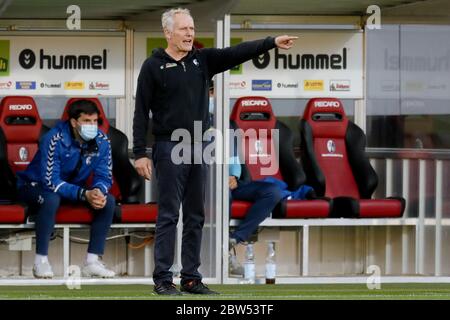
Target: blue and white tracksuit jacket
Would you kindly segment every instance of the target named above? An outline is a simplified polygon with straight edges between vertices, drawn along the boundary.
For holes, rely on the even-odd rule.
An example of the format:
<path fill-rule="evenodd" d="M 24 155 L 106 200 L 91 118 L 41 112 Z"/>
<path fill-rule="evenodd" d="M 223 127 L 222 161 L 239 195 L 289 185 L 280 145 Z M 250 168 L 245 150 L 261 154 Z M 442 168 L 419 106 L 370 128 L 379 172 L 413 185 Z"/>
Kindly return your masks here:
<path fill-rule="evenodd" d="M 60 122 L 43 137 L 40 143 L 39 149 L 27 169 L 17 173 L 17 184 L 18 188 L 27 183 L 37 183 L 45 190 L 57 193 L 64 198 L 75 201 L 80 199 L 80 196 L 83 189 L 88 189 L 98 188 L 105 194 L 107 194 L 112 184 L 112 160 L 110 143 L 108 138 L 103 132 L 99 130 L 95 140 L 97 147 L 88 149 L 88 143 L 80 144 L 73 136 L 69 121 Z M 93 178 L 91 186 L 87 188 L 86 182 L 91 174 L 93 174 Z M 78 173 L 73 174 L 77 167 L 79 167 Z M 81 156 L 81 165 L 79 163 Z"/>

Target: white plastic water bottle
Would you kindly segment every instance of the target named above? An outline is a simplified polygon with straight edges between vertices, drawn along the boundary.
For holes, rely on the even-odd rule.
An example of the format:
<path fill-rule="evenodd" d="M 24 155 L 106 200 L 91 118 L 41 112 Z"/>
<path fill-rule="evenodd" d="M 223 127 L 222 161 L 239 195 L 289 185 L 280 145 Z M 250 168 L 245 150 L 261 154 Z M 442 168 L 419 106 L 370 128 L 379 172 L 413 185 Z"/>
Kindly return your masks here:
<path fill-rule="evenodd" d="M 275 244 L 273 242 L 269 242 L 268 244 L 266 260 L 265 269 L 265 274 L 266 284 L 275 284 L 276 272 L 275 248 Z"/>
<path fill-rule="evenodd" d="M 253 284 L 254 284 L 256 279 L 255 262 L 254 251 L 253 244 L 249 243 L 246 246 L 246 250 L 244 266 L 244 276 L 246 283 Z"/>

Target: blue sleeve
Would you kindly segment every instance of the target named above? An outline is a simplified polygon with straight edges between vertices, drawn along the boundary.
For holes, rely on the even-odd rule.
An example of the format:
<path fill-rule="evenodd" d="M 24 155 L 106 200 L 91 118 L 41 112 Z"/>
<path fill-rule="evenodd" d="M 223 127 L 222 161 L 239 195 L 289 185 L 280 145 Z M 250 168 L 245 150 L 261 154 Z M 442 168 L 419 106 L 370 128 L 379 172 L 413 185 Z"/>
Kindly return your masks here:
<path fill-rule="evenodd" d="M 94 169 L 92 188 L 98 188 L 106 195 L 109 191 L 112 185 L 112 162 L 111 147 L 110 142 L 106 135 L 100 133 L 99 135 L 101 140 L 100 151 L 98 165 Z"/>
<path fill-rule="evenodd" d="M 229 158 L 229 176 L 234 176 L 238 179 L 240 178 L 241 174 L 241 165 L 239 159 L 239 157 L 235 156 Z"/>
<path fill-rule="evenodd" d="M 314 191 L 314 190 L 311 186 L 307 185 L 301 185 L 296 191 L 292 192 L 292 197 L 293 199 L 302 200 L 307 199 L 307 194 L 312 191 Z"/>
<path fill-rule="evenodd" d="M 57 193 L 63 197 L 75 201 L 79 199 L 79 194 L 82 188 L 78 186 L 62 180 L 60 176 L 62 163 L 60 157 L 59 158 L 62 137 L 60 133 L 57 133 L 43 140 L 40 146 L 41 154 L 41 183 L 45 189 Z"/>

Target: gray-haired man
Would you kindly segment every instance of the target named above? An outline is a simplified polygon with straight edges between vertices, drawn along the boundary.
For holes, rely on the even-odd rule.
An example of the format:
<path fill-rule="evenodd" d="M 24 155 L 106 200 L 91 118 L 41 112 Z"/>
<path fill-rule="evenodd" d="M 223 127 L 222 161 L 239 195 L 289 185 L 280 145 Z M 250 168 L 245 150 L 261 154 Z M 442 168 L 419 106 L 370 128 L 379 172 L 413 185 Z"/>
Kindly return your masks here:
<path fill-rule="evenodd" d="M 153 133 L 155 140 L 152 156 L 158 182 L 159 195 L 155 245 L 155 269 L 153 275 L 155 286 L 154 291 L 158 294 L 181 294 L 172 282 L 173 273 L 169 270 L 173 263 L 175 246 L 176 226 L 178 221 L 180 204 L 183 203 L 183 221 L 181 291 L 197 294 L 216 294 L 202 283 L 202 277 L 199 272 L 201 240 L 204 221 L 204 207 L 205 185 L 207 170 L 206 164 L 175 164 L 171 158 L 171 151 L 180 141 L 172 141 L 172 133 L 177 129 L 186 129 L 194 138 L 194 121 L 201 121 L 203 132 L 210 127 L 208 108 L 209 103 L 208 92 L 210 79 L 216 74 L 225 71 L 273 48 L 290 49 L 296 37 L 286 36 L 270 37 L 260 40 L 245 42 L 233 47 L 222 49 L 211 48 L 197 49 L 193 47 L 195 31 L 193 18 L 187 9 L 171 9 L 162 14 L 162 24 L 168 48 L 155 50 L 142 66 L 138 80 L 133 130 L 134 140 L 135 167 L 139 174 L 147 179 L 151 179 L 152 163 L 145 153 L 149 114 L 150 109 L 153 115 Z M 201 155 L 195 155 L 204 148 L 193 147 L 198 143 L 207 144 L 201 141 L 193 141 L 191 147 L 191 158 L 202 159 Z"/>

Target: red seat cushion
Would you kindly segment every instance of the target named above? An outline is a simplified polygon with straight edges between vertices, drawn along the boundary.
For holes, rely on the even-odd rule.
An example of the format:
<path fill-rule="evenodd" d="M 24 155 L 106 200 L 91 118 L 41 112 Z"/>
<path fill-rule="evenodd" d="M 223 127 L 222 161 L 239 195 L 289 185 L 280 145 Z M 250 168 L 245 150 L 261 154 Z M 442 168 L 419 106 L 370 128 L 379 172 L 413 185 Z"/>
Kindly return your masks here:
<path fill-rule="evenodd" d="M 125 223 L 152 223 L 156 222 L 157 212 L 157 206 L 154 202 L 150 204 L 124 204 L 116 207 L 120 210 L 120 222 Z M 56 223 L 63 224 L 68 224 L 72 223 L 77 224 L 90 224 L 93 219 L 93 213 L 89 208 L 84 205 L 76 205 L 62 204 L 59 209 L 56 216 Z"/>
<path fill-rule="evenodd" d="M 247 201 L 234 200 L 232 203 L 231 212 L 231 218 L 236 219 L 244 219 L 248 211 L 253 204 L 253 202 Z"/>
<path fill-rule="evenodd" d="M 121 217 L 120 221 L 123 223 L 155 223 L 157 218 L 158 211 L 158 207 L 156 203 L 151 203 L 147 204 L 123 204 L 120 206 L 121 210 Z"/>
<path fill-rule="evenodd" d="M 379 199 L 381 200 L 373 199 L 359 199 L 360 213 L 360 218 L 369 218 L 392 217 L 401 217 L 403 213 L 402 201 L 395 199 Z"/>
<path fill-rule="evenodd" d="M 61 224 L 68 224 L 72 223 L 77 224 L 88 224 L 92 222 L 93 214 L 89 208 L 83 205 L 76 205 L 62 204 L 57 212 L 56 217 L 56 223 Z"/>
<path fill-rule="evenodd" d="M 329 201 L 325 200 L 286 200 L 281 204 L 280 213 L 280 218 L 328 218 L 330 210 L 330 205 Z"/>
<path fill-rule="evenodd" d="M 24 223 L 25 221 L 25 209 L 23 206 L 16 204 L 10 204 L 6 205 L 0 205 L 0 223 L 4 224 L 11 223 Z"/>

